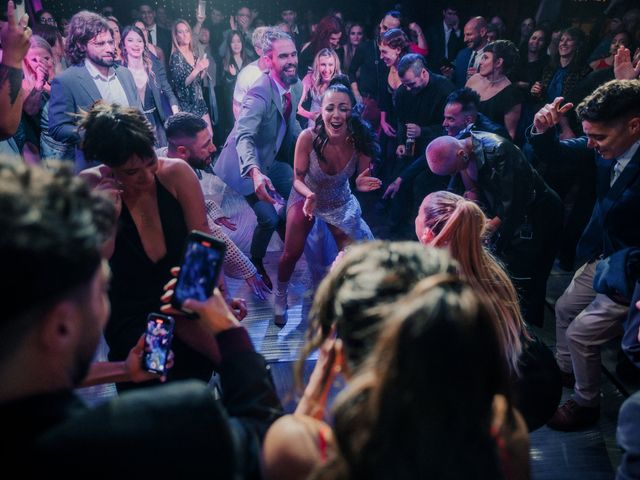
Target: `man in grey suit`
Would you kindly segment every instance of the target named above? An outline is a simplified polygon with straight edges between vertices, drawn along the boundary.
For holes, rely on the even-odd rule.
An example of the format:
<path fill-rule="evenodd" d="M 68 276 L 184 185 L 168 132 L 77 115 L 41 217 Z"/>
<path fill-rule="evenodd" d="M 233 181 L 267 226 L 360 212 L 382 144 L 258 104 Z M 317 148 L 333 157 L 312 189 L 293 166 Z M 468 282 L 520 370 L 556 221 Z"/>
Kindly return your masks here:
<path fill-rule="evenodd" d="M 51 87 L 51 96 L 49 106 L 49 133 L 55 140 L 78 147 L 81 139 L 77 126 L 77 114 L 83 111 L 88 111 L 93 103 L 99 100 L 142 109 L 136 86 L 131 72 L 125 68 L 115 64 L 115 48 L 113 33 L 106 20 L 98 14 L 87 11 L 81 11 L 72 17 L 69 28 L 69 36 L 66 48 L 66 55 L 72 66 L 54 78 Z M 76 147 L 76 170 L 80 171 L 89 166 L 85 161 L 80 149 Z"/>
<path fill-rule="evenodd" d="M 235 126 L 230 134 L 214 167 L 214 172 L 229 186 L 243 195 L 256 214 L 258 223 L 252 239 L 251 252 L 252 261 L 268 286 L 273 288 L 262 262 L 270 239 L 275 229 L 284 238 L 286 208 L 282 208 L 278 214 L 274 206 L 287 198 L 292 187 L 292 169 L 289 164 L 276 159 L 290 160 L 292 149 L 301 130 L 295 114 L 301 95 L 301 83 L 297 76 L 298 57 L 295 45 L 289 35 L 275 29 L 264 36 L 263 53 L 271 69 L 269 73 L 261 76 L 246 94 Z"/>

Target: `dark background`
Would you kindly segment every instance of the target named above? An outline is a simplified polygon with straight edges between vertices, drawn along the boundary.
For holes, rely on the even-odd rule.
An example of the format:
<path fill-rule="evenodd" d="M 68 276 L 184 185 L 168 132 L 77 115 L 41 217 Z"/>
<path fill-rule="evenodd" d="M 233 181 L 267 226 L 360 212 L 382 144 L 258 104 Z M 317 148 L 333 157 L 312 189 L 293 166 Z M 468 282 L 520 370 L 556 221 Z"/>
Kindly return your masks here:
<path fill-rule="evenodd" d="M 307 11 L 311 11 L 319 19 L 332 7 L 343 12 L 346 21 L 357 19 L 366 23 L 372 28 L 379 20 L 382 13 L 399 5 L 407 16 L 423 26 L 439 21 L 442 3 L 437 0 L 406 0 L 401 2 L 390 0 L 315 0 L 250 0 L 246 2 L 231 0 L 208 1 L 208 10 L 213 4 L 227 14 L 232 13 L 241 5 L 248 5 L 258 10 L 262 18 L 269 24 L 277 21 L 281 9 L 287 6 L 297 11 L 299 22 L 304 18 Z M 487 0 L 483 1 L 458 1 L 463 23 L 471 14 L 488 16 L 501 15 L 509 27 L 516 27 L 524 17 L 534 16 L 538 8 L 539 0 Z M 124 24 L 128 23 L 131 8 L 135 8 L 140 2 L 136 0 L 42 0 L 44 7 L 50 9 L 59 17 L 69 17 L 79 10 L 87 8 L 98 11 L 104 6 L 110 5 L 115 8 L 118 19 Z M 600 0 L 550 0 L 554 3 L 563 2 L 561 20 L 588 28 L 591 22 L 602 14 L 609 2 Z M 193 21 L 197 0 L 161 0 L 149 2 L 157 5 L 161 5 L 170 10 L 173 18 L 184 18 Z"/>

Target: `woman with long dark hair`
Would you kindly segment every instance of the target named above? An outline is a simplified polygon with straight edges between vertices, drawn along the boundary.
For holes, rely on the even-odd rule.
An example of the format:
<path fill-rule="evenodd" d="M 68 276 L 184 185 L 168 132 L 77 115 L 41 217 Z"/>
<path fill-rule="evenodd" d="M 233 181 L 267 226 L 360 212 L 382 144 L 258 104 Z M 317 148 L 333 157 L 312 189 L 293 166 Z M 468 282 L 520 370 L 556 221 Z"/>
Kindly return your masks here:
<path fill-rule="evenodd" d="M 123 65 L 131 71 L 137 88 L 139 97 L 142 102 L 145 115 L 155 130 L 156 140 L 155 147 L 163 147 L 167 145 L 167 141 L 164 124 L 169 115 L 164 110 L 163 94 L 167 99 L 174 114 L 178 111 L 178 102 L 166 79 L 166 75 L 160 61 L 154 61 L 147 47 L 147 43 L 143 33 L 137 26 L 128 26 L 123 29 L 120 47 Z"/>
<path fill-rule="evenodd" d="M 221 120 L 222 138 L 226 138 L 234 125 L 235 119 L 233 113 L 233 94 L 239 73 L 250 61 L 245 43 L 245 38 L 242 32 L 233 30 L 227 35 L 225 41 L 225 52 L 222 61 L 222 89 L 223 93 L 221 101 Z"/>
<path fill-rule="evenodd" d="M 286 308 L 288 284 L 296 264 L 303 251 L 306 239 L 314 223 L 314 216 L 326 222 L 340 251 L 353 241 L 373 239 L 371 231 L 362 218 L 360 206 L 349 186 L 349 178 L 357 172 L 356 186 L 359 191 L 370 191 L 380 188 L 381 180 L 369 176 L 371 160 L 379 153 L 373 130 L 352 110 L 356 102 L 344 76 L 338 76 L 322 95 L 321 116 L 313 130 L 307 129 L 300 134 L 296 145 L 294 161 L 294 181 L 287 208 L 287 225 L 284 249 L 278 268 L 278 282 L 275 304 L 275 320 L 277 327 L 286 324 Z"/>
<path fill-rule="evenodd" d="M 364 35 L 364 27 L 362 23 L 356 22 L 352 23 L 349 23 L 346 30 L 347 34 L 347 42 L 337 51 L 341 52 L 342 62 L 342 69 L 346 72 L 348 72 L 352 60 L 355 55 L 356 50 L 365 38 Z"/>

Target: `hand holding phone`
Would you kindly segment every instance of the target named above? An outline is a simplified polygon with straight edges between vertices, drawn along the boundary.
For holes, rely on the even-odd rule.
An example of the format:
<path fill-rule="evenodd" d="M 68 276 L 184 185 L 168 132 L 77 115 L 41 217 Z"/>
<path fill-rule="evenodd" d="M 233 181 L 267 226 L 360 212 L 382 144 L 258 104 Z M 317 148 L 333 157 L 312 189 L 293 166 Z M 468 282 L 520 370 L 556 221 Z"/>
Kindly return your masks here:
<path fill-rule="evenodd" d="M 155 313 L 151 313 L 148 317 L 145 341 L 145 352 L 143 356 L 143 365 L 146 370 L 153 373 L 164 375 L 168 369 L 167 365 L 169 358 L 174 328 L 174 320 L 172 317 Z"/>
<path fill-rule="evenodd" d="M 174 289 L 171 305 L 175 308 L 189 314 L 193 313 L 182 306 L 187 299 L 193 299 L 202 302 L 206 301 L 211 296 L 216 285 L 224 257 L 226 247 L 224 243 L 202 232 L 194 231 L 187 236 L 183 259 Z"/>

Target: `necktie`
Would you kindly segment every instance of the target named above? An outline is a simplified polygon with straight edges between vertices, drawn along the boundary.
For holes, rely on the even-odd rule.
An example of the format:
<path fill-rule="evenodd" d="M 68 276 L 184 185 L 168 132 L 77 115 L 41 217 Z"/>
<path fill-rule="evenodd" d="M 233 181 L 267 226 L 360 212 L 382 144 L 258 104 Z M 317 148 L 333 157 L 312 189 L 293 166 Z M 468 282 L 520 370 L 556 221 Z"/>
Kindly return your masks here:
<path fill-rule="evenodd" d="M 455 58 L 457 51 L 456 53 L 455 48 L 457 37 L 456 33 L 452 28 L 449 33 L 449 36 L 446 47 L 445 46 L 446 51 L 446 55 L 447 59 Z"/>
<path fill-rule="evenodd" d="M 622 172 L 622 166 L 619 160 L 616 160 L 614 164 L 612 169 L 610 186 L 614 186 L 613 185 Z"/>
<path fill-rule="evenodd" d="M 148 33 L 148 37 L 147 40 L 149 44 L 153 44 L 153 40 L 151 30 L 148 30 L 147 33 Z"/>
<path fill-rule="evenodd" d="M 283 95 L 283 105 L 284 117 L 287 122 L 290 115 L 292 110 L 291 99 L 291 93 L 286 91 Z"/>
<path fill-rule="evenodd" d="M 468 66 L 468 68 L 474 68 L 475 66 L 476 51 L 474 50 L 473 50 Z"/>

